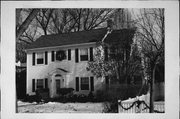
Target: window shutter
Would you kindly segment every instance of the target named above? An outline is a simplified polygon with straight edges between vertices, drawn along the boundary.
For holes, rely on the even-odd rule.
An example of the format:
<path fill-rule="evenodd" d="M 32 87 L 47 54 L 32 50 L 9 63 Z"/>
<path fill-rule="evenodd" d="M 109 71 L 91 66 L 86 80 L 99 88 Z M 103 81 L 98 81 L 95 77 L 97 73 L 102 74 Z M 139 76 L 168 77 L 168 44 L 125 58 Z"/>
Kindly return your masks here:
<path fill-rule="evenodd" d="M 68 60 L 71 60 L 71 49 L 68 49 Z"/>
<path fill-rule="evenodd" d="M 49 52 L 45 51 L 45 63 L 47 66 L 48 62 L 48 53 Z"/>
<path fill-rule="evenodd" d="M 32 79 L 32 92 L 35 92 L 35 79 Z"/>
<path fill-rule="evenodd" d="M 76 77 L 76 91 L 79 91 L 79 77 Z"/>
<path fill-rule="evenodd" d="M 90 47 L 90 61 L 93 61 L 93 47 Z"/>
<path fill-rule="evenodd" d="M 33 51 L 32 58 L 32 65 L 35 65 L 35 53 Z"/>
<path fill-rule="evenodd" d="M 108 61 L 108 48 L 106 46 L 104 49 L 105 61 Z"/>
<path fill-rule="evenodd" d="M 51 59 L 52 63 L 55 59 L 54 60 L 55 56 L 55 52 L 53 51 L 51 51 Z"/>
<path fill-rule="evenodd" d="M 90 83 L 91 91 L 94 91 L 94 77 L 90 77 Z"/>
<path fill-rule="evenodd" d="M 79 62 L 79 56 L 78 49 L 75 49 L 75 61 L 76 63 Z"/>
<path fill-rule="evenodd" d="M 49 88 L 48 87 L 48 80 L 49 79 L 45 78 L 45 89 Z"/>

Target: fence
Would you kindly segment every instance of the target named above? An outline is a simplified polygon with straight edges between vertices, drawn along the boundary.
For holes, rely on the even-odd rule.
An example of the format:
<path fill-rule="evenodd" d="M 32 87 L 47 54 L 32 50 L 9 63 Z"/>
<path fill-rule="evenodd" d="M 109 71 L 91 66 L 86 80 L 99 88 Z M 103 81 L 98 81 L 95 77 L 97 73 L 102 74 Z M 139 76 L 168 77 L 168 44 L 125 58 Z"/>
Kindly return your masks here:
<path fill-rule="evenodd" d="M 143 101 L 139 101 L 135 102 L 120 102 L 118 105 L 118 112 L 121 113 L 149 113 L 149 106 Z M 165 112 L 164 103 L 165 102 L 154 102 L 154 112 L 159 113 L 163 113 Z"/>

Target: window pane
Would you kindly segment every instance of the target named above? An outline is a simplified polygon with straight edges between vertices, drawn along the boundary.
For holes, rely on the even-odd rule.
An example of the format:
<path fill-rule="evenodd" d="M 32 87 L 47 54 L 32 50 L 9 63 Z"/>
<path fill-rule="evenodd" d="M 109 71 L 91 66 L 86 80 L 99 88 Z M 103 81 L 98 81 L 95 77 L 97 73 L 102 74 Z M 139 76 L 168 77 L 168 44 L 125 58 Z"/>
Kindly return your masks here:
<path fill-rule="evenodd" d="M 43 57 L 43 53 L 37 53 L 37 57 L 38 59 L 42 59 Z"/>
<path fill-rule="evenodd" d="M 81 90 L 89 90 L 89 85 L 87 84 L 81 84 Z"/>
<path fill-rule="evenodd" d="M 37 89 L 42 89 L 43 87 L 43 79 L 37 79 Z"/>
<path fill-rule="evenodd" d="M 89 78 L 87 77 L 82 77 L 81 79 L 81 83 L 86 84 L 90 83 L 89 82 Z"/>
<path fill-rule="evenodd" d="M 44 53 L 37 53 L 37 64 L 43 64 L 43 58 L 44 60 L 43 54 Z"/>
<path fill-rule="evenodd" d="M 82 77 L 81 80 L 81 90 L 89 90 L 89 78 L 87 77 Z"/>
<path fill-rule="evenodd" d="M 88 55 L 81 55 L 80 57 L 81 61 L 87 61 L 88 59 Z"/>
<path fill-rule="evenodd" d="M 37 59 L 37 64 L 43 64 L 43 59 Z"/>
<path fill-rule="evenodd" d="M 81 61 L 87 61 L 88 59 L 88 49 L 86 48 L 84 49 L 80 49 L 80 57 Z"/>
<path fill-rule="evenodd" d="M 88 55 L 88 49 L 86 47 L 85 49 L 81 49 L 80 51 L 80 55 Z"/>

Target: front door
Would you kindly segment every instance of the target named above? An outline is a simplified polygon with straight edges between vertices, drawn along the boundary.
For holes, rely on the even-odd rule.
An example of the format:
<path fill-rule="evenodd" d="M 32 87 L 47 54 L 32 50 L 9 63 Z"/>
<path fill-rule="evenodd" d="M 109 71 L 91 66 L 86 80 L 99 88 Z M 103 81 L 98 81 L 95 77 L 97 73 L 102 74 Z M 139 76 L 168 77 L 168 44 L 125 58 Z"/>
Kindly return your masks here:
<path fill-rule="evenodd" d="M 56 79 L 56 94 L 58 94 L 58 91 L 61 87 L 61 83 L 60 79 Z"/>

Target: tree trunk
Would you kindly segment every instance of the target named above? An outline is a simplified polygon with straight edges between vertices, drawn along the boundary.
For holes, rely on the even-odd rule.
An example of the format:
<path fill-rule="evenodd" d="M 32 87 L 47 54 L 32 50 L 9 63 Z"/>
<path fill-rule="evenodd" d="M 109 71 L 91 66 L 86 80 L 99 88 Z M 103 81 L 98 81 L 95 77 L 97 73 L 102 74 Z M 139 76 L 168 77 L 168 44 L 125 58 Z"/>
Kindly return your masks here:
<path fill-rule="evenodd" d="M 39 9 L 33 9 L 29 15 L 21 25 L 17 31 L 16 32 L 16 39 L 20 39 L 19 38 L 24 32 L 28 27 L 31 22 L 32 21 L 39 11 Z"/>
<path fill-rule="evenodd" d="M 150 86 L 150 113 L 154 113 L 154 85 L 155 77 L 156 63 L 152 65 L 151 77 Z"/>
<path fill-rule="evenodd" d="M 43 29 L 44 33 L 44 35 L 47 35 L 47 31 L 45 30 L 48 29 L 44 27 Z"/>

